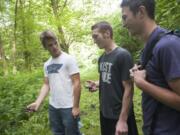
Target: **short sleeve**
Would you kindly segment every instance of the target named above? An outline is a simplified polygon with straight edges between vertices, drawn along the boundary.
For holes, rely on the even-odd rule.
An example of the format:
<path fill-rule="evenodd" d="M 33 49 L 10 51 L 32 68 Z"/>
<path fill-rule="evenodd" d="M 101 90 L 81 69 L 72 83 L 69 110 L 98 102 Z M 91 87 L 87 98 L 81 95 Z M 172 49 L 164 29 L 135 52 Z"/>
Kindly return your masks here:
<path fill-rule="evenodd" d="M 131 56 L 129 52 L 128 51 L 124 51 L 120 56 L 119 54 L 119 64 L 120 68 L 119 66 L 121 74 L 121 79 L 125 81 L 125 80 L 129 80 L 130 78 L 130 74 L 129 70 L 133 67 L 133 61 Z"/>
<path fill-rule="evenodd" d="M 67 63 L 68 69 L 68 71 L 70 75 L 72 75 L 78 73 L 79 73 L 79 69 L 75 58 L 71 56 L 70 56 L 68 60 L 68 65 Z"/>
<path fill-rule="evenodd" d="M 98 73 L 100 73 L 100 62 L 104 54 L 102 54 L 98 59 Z"/>
<path fill-rule="evenodd" d="M 44 77 L 48 77 L 48 73 L 46 63 L 45 63 L 43 68 L 44 70 Z"/>
<path fill-rule="evenodd" d="M 159 54 L 159 61 L 161 69 L 166 80 L 169 81 L 173 79 L 179 78 L 180 76 L 180 38 L 174 37 L 167 37 L 165 41 L 162 43 L 166 44 L 161 48 L 160 47 Z"/>

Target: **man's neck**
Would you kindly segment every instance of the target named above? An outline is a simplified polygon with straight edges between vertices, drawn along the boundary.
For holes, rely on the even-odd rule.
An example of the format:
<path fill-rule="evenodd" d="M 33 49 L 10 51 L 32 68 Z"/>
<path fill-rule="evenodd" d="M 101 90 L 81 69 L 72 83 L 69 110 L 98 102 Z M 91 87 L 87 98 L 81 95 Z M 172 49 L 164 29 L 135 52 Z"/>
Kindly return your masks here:
<path fill-rule="evenodd" d="M 144 26 L 144 29 L 141 35 L 140 36 L 141 40 L 145 43 L 147 43 L 147 41 L 148 41 L 151 34 L 157 27 L 157 25 L 154 20 L 150 20 L 146 21 L 146 22 Z"/>
<path fill-rule="evenodd" d="M 117 46 L 113 41 L 109 43 L 109 44 L 105 49 L 106 54 L 108 54 L 112 52 Z"/>
<path fill-rule="evenodd" d="M 57 56 L 53 56 L 51 57 L 55 59 L 58 58 L 62 53 L 62 52 L 61 50 Z"/>

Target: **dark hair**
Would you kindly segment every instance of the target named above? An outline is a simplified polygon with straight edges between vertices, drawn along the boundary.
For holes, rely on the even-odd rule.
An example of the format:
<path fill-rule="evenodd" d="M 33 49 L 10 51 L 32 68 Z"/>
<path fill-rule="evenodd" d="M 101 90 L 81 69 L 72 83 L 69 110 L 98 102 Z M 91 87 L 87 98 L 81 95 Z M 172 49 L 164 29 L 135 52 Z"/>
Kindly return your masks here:
<path fill-rule="evenodd" d="M 97 28 L 101 31 L 100 32 L 104 33 L 105 32 L 108 30 L 110 32 L 110 36 L 112 40 L 113 38 L 113 30 L 111 26 L 108 22 L 104 21 L 100 22 L 99 22 L 95 24 L 91 27 L 91 30 L 93 30 Z"/>
<path fill-rule="evenodd" d="M 133 13 L 135 15 L 138 11 L 140 6 L 144 6 L 146 9 L 147 13 L 150 18 L 154 20 L 155 16 L 155 0 L 122 0 L 122 2 L 120 6 L 123 7 L 128 6 Z"/>
<path fill-rule="evenodd" d="M 40 36 L 40 40 L 44 48 L 46 48 L 46 41 L 50 39 L 57 40 L 57 38 L 55 34 L 51 31 L 50 30 L 46 30 L 42 32 Z"/>

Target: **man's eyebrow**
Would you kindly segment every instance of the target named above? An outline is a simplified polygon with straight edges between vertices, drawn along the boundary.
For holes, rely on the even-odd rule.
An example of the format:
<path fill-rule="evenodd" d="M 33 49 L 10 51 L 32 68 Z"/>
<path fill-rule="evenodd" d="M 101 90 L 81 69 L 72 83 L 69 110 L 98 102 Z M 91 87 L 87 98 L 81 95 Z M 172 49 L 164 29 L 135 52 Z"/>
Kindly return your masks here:
<path fill-rule="evenodd" d="M 126 19 L 127 17 L 127 15 L 122 15 L 122 19 Z"/>
<path fill-rule="evenodd" d="M 99 35 L 95 34 L 92 34 L 93 37 L 97 37 Z"/>

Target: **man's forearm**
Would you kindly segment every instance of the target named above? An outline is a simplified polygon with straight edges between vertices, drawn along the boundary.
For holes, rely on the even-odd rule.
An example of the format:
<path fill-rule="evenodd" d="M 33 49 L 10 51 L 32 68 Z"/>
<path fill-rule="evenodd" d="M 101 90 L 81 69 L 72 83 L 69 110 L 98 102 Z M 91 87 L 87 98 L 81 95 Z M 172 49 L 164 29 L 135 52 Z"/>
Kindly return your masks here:
<path fill-rule="evenodd" d="M 125 87 L 124 92 L 122 103 L 122 106 L 120 115 L 119 119 L 123 121 L 127 121 L 129 113 L 129 110 L 132 105 L 132 98 L 133 94 L 133 90 L 132 86 L 133 88 L 131 81 L 126 81 L 124 85 L 124 89 Z"/>
<path fill-rule="evenodd" d="M 74 83 L 73 89 L 73 93 L 74 97 L 73 107 L 75 107 L 79 108 L 80 97 L 81 93 L 81 87 L 79 83 L 77 81 L 75 85 Z"/>
<path fill-rule="evenodd" d="M 160 102 L 166 105 L 179 111 L 180 111 L 180 96 L 171 90 L 157 86 L 146 81 L 146 80 L 142 80 L 138 82 L 137 86 L 142 90 L 150 95 Z"/>
<path fill-rule="evenodd" d="M 49 91 L 49 85 L 45 84 L 42 85 L 44 86 L 42 86 L 38 97 L 35 102 L 39 105 L 43 102 L 44 98 L 48 95 Z"/>
<path fill-rule="evenodd" d="M 81 91 L 80 78 L 80 74 L 78 73 L 76 74 L 75 74 L 71 76 L 73 88 L 73 94 L 74 98 L 73 103 L 73 107 L 78 108 L 79 108 L 79 106 Z"/>

